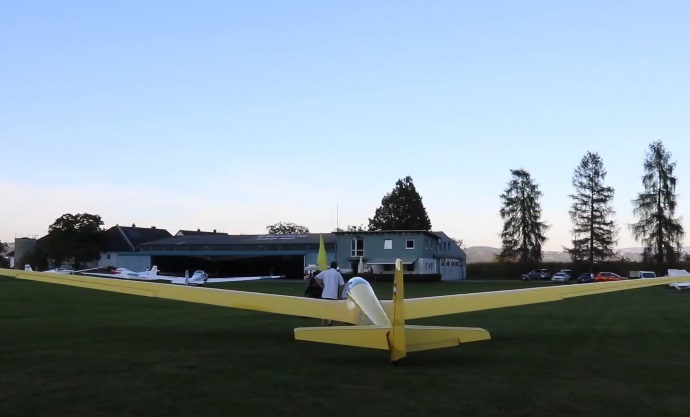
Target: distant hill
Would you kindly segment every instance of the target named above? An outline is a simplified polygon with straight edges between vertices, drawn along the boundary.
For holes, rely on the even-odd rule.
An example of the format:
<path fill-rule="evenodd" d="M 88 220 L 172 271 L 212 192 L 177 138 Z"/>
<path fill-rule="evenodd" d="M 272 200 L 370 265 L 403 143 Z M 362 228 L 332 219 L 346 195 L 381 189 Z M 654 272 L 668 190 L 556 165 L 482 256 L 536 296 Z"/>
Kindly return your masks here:
<path fill-rule="evenodd" d="M 491 262 L 495 261 L 494 256 L 500 253 L 500 248 L 485 246 L 471 246 L 464 250 L 467 255 L 467 263 Z M 568 253 L 563 251 L 545 251 L 543 261 L 546 262 L 570 262 L 571 259 Z M 620 248 L 616 249 L 616 252 L 621 255 L 634 261 L 636 260 L 640 260 L 643 249 L 640 247 L 630 247 L 626 248 Z M 690 253 L 690 245 L 683 248 L 683 252 Z"/>

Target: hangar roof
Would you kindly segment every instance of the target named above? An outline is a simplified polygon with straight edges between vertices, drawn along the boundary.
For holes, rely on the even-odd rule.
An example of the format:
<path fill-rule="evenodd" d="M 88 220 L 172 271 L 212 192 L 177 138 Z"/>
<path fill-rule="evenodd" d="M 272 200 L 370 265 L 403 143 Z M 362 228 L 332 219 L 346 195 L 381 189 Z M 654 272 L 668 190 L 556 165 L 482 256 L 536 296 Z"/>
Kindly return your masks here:
<path fill-rule="evenodd" d="M 205 235 L 175 236 L 141 244 L 140 247 L 143 250 L 150 246 L 171 245 L 201 246 L 230 245 L 265 245 L 293 243 L 300 244 L 319 244 L 320 236 L 323 236 L 324 244 L 334 244 L 336 240 L 335 234 L 331 233 L 304 233 L 302 234 L 286 234 L 282 235 L 278 234 L 272 235 L 267 234 L 257 235 L 229 235 L 225 234 Z"/>

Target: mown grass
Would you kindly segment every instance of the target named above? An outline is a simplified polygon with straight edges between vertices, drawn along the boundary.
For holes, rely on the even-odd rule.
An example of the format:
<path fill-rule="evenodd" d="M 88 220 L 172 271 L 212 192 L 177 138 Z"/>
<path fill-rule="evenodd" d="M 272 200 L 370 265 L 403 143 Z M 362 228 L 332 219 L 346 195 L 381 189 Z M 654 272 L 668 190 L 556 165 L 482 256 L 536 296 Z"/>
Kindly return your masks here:
<path fill-rule="evenodd" d="M 413 416 L 687 416 L 690 405 L 687 390 L 690 385 L 690 329 L 686 324 L 690 313 L 690 296 L 660 287 L 593 296 L 559 302 L 421 320 L 417 323 L 484 327 L 491 331 L 493 340 L 449 349 L 412 353 L 396 367 L 390 366 L 386 352 L 294 341 L 292 328 L 319 324 L 317 320 L 206 306 L 0 278 L 0 416 L 92 416 Z M 495 283 L 406 284 L 406 297 L 512 288 L 538 284 Z M 225 285 L 236 289 L 301 295 L 304 283 L 260 282 Z M 390 298 L 391 284 L 376 284 L 375 289 L 381 298 Z"/>

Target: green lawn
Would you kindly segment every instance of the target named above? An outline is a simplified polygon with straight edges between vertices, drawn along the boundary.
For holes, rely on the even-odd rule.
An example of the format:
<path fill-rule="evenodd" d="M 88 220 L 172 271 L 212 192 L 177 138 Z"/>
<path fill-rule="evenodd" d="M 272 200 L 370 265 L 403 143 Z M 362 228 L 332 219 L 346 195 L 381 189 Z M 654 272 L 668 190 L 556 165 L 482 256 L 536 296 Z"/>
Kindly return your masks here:
<path fill-rule="evenodd" d="M 491 332 L 494 340 L 465 345 L 458 348 L 412 353 L 395 368 L 389 363 L 386 352 L 294 341 L 293 327 L 318 325 L 318 320 L 297 318 L 0 278 L 0 417 L 51 416 L 160 416 L 164 417 L 239 416 L 565 416 L 686 416 L 690 414 L 690 325 L 690 295 L 659 287 L 587 297 L 559 302 L 421 320 L 417 323 L 484 327 Z M 406 297 L 544 285 L 518 282 L 406 284 Z M 301 295 L 304 283 L 258 282 L 224 285 L 230 288 Z M 374 286 L 381 298 L 390 298 L 391 283 Z"/>

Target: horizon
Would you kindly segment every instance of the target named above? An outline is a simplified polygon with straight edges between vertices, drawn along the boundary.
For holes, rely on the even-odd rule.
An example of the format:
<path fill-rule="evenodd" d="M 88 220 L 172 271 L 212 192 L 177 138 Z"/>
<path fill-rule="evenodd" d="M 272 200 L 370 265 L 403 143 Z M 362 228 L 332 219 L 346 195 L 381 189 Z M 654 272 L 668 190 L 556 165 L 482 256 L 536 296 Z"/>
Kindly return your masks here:
<path fill-rule="evenodd" d="M 411 175 L 433 226 L 470 246 L 501 247 L 500 197 L 510 178 L 510 169 L 526 168 L 542 190 L 542 219 L 551 225 L 543 250 L 557 252 L 570 245 L 569 197 L 573 171 L 587 151 L 598 152 L 608 172 L 605 183 L 615 189 L 613 219 L 621 226 L 618 247 L 638 247 L 626 225 L 634 222 L 631 202 L 642 189 L 642 163 L 650 142 L 661 140 L 677 163 L 678 216 L 688 227 L 690 164 L 688 109 L 690 57 L 685 52 L 690 30 L 684 18 L 690 11 L 690 3 L 663 1 L 652 4 L 584 1 L 573 5 L 548 2 L 473 4 L 446 0 L 428 4 L 404 1 L 391 6 L 380 2 L 321 3 L 304 1 L 219 4 L 203 0 L 158 6 L 127 1 L 106 6 L 82 2 L 68 4 L 40 1 L 8 4 L 0 18 L 6 65 L 1 67 L 0 134 L 7 156 L 3 162 L 0 241 L 12 243 L 16 235 L 44 235 L 54 220 L 67 212 L 101 214 L 105 228 L 134 223 L 173 230 L 216 230 L 234 234 L 259 234 L 275 222 L 295 222 L 315 232 L 368 223 L 384 195 L 392 191 L 398 179 Z"/>

